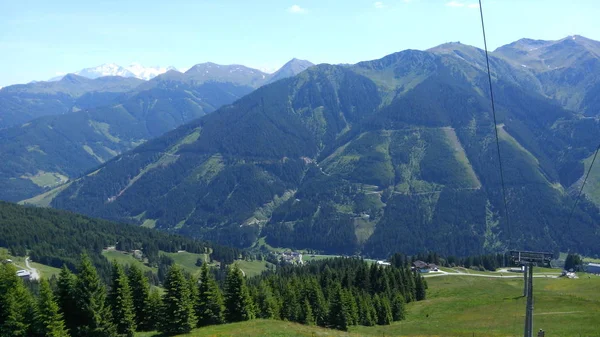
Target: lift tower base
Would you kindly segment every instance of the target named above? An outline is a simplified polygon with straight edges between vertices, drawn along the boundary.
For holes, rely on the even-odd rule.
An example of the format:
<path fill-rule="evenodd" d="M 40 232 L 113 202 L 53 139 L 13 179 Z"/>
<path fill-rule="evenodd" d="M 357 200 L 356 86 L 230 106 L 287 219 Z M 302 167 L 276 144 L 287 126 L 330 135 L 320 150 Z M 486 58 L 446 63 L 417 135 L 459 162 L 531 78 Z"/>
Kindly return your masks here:
<path fill-rule="evenodd" d="M 553 253 L 542 252 L 520 251 L 510 251 L 510 255 L 514 262 L 524 266 L 524 280 L 526 281 L 524 287 L 524 293 L 527 297 L 526 313 L 524 331 L 524 337 L 533 337 L 533 268 L 534 264 L 548 264 L 553 258 Z"/>

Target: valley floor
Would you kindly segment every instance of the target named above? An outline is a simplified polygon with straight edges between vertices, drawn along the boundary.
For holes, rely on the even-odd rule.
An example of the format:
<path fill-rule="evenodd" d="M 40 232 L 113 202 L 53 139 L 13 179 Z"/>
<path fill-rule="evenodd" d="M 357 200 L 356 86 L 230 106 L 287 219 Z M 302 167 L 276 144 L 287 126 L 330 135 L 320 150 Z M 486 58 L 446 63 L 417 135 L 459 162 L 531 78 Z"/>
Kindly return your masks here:
<path fill-rule="evenodd" d="M 212 336 L 266 336 L 270 337 L 317 336 L 460 336 L 468 337 L 477 336 L 522 336 L 525 307 L 525 300 L 522 296 L 522 279 L 518 277 L 494 277 L 496 273 L 471 272 L 471 275 L 450 274 L 438 277 L 428 277 L 428 300 L 411 303 L 407 306 L 407 320 L 387 326 L 365 327 L 359 326 L 351 328 L 349 332 L 345 332 L 305 326 L 289 322 L 261 320 L 210 327 L 195 330 L 191 333 L 183 336 L 195 337 Z M 579 279 L 556 278 L 552 275 L 534 278 L 534 330 L 544 329 L 547 336 L 600 336 L 600 322 L 597 317 L 600 310 L 600 277 L 586 274 L 579 274 Z M 156 336 L 156 333 L 139 333 L 138 337 Z M 539 276 L 550 274 L 549 270 L 539 270 Z"/>

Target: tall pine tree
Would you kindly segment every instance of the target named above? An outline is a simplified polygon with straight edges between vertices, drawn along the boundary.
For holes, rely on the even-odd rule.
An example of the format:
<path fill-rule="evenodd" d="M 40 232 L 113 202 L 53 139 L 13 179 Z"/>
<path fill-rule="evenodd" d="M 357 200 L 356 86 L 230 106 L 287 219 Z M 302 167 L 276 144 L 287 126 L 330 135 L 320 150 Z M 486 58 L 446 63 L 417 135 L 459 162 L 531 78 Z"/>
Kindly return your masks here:
<path fill-rule="evenodd" d="M 392 316 L 391 307 L 389 300 L 385 295 L 379 296 L 377 293 L 373 298 L 374 305 L 377 312 L 377 324 L 382 325 L 387 325 L 391 324 L 392 320 Z"/>
<path fill-rule="evenodd" d="M 280 319 L 279 308 L 279 304 L 276 297 L 274 296 L 271 288 L 266 282 L 262 281 L 259 285 L 258 291 L 257 302 L 257 309 L 258 307 L 257 317 L 268 319 Z"/>
<path fill-rule="evenodd" d="M 135 320 L 136 326 L 139 331 L 149 331 L 155 329 L 155 323 L 149 316 L 149 312 L 150 288 L 148 280 L 141 271 L 140 268 L 135 265 L 131 265 L 128 272 L 128 279 L 133 301 L 133 311 L 135 315 Z"/>
<path fill-rule="evenodd" d="M 396 294 L 393 298 L 391 305 L 393 320 L 395 321 L 399 321 L 405 319 L 405 302 L 404 297 L 400 294 Z"/>
<path fill-rule="evenodd" d="M 234 265 L 229 268 L 225 283 L 225 318 L 227 322 L 236 322 L 249 320 L 254 318 L 252 298 L 251 298 L 243 276 L 237 265 Z"/>
<path fill-rule="evenodd" d="M 135 319 L 132 295 L 127 276 L 120 265 L 114 260 L 112 266 L 111 288 L 107 298 L 111 308 L 113 321 L 119 334 L 129 337 L 133 337 L 136 330 Z"/>
<path fill-rule="evenodd" d="M 426 298 L 426 288 L 427 286 L 423 277 L 417 272 L 414 273 L 415 289 L 415 300 L 418 301 L 425 300 Z"/>
<path fill-rule="evenodd" d="M 75 332 L 77 324 L 76 317 L 77 308 L 75 302 L 74 293 L 76 281 L 75 275 L 64 265 L 63 265 L 57 281 L 57 291 L 56 296 L 60 311 L 63 316 L 67 329 L 71 332 Z"/>
<path fill-rule="evenodd" d="M 180 334 L 190 332 L 196 325 L 196 318 L 194 312 L 193 303 L 188 281 L 185 277 L 183 271 L 175 264 L 169 267 L 164 284 L 165 292 L 162 301 L 162 321 L 160 325 L 159 331 L 166 334 Z"/>
<path fill-rule="evenodd" d="M 316 323 L 313 313 L 312 309 L 308 300 L 308 299 L 305 298 L 302 304 L 300 311 L 300 317 L 299 322 L 306 325 L 315 325 Z"/>
<path fill-rule="evenodd" d="M 344 331 L 347 331 L 350 324 L 350 317 L 349 308 L 347 307 L 345 298 L 343 291 L 339 282 L 334 282 L 336 283 L 332 283 L 328 292 L 330 296 L 330 300 L 328 322 L 328 326 L 331 328 Z"/>
<path fill-rule="evenodd" d="M 82 254 L 81 260 L 75 285 L 74 294 L 73 292 L 76 307 L 74 317 L 77 327 L 70 333 L 75 337 L 85 337 L 89 336 L 100 337 L 111 337 L 116 336 L 116 329 L 112 322 L 110 307 L 106 305 L 106 290 L 99 277 L 96 270 L 87 254 Z"/>
<path fill-rule="evenodd" d="M 306 282 L 304 288 L 304 297 L 307 298 L 311 306 L 316 323 L 320 326 L 326 326 L 327 316 L 327 304 L 321 288 L 315 277 L 310 277 Z"/>
<path fill-rule="evenodd" d="M 195 305 L 195 310 L 199 327 L 224 323 L 223 322 L 224 318 L 224 310 L 223 297 L 214 277 L 210 272 L 206 263 L 202 265 L 198 288 L 198 296 Z"/>
<path fill-rule="evenodd" d="M 68 333 L 62 315 L 59 311 L 59 307 L 55 300 L 49 284 L 47 280 L 43 279 L 40 282 L 39 294 L 35 318 L 35 332 L 38 336 L 47 337 L 68 337 Z"/>
<path fill-rule="evenodd" d="M 148 305 L 146 308 L 146 318 L 148 323 L 147 328 L 149 331 L 153 330 L 158 329 L 161 319 L 162 305 L 162 300 L 160 294 L 157 289 L 152 289 L 148 301 Z"/>
<path fill-rule="evenodd" d="M 16 268 L 11 264 L 0 264 L 0 336 L 4 337 L 21 336 L 27 336 L 31 334 L 33 328 L 31 324 L 34 318 L 34 303 L 31 295 L 20 278 L 16 274 Z"/>

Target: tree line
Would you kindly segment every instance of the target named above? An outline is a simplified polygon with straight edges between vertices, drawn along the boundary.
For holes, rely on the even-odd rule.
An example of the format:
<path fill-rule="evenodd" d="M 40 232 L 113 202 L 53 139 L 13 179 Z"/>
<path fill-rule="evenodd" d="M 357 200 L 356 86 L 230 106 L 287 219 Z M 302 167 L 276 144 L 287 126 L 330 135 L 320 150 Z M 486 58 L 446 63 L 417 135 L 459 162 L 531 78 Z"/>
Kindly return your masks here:
<path fill-rule="evenodd" d="M 203 264 L 199 278 L 189 275 L 176 265 L 170 266 L 162 286 L 162 295 L 156 287 L 151 287 L 147 278 L 137 266 L 124 267 L 113 261 L 111 268 L 110 282 L 105 285 L 88 255 L 83 254 L 75 272 L 64 266 L 54 283 L 43 279 L 34 287 L 18 278 L 13 264 L 0 264 L 0 336 L 71 337 L 97 336 L 101 337 L 134 336 L 136 331 L 158 331 L 166 335 L 186 333 L 197 327 L 250 320 L 256 318 L 285 320 L 343 330 L 352 325 L 384 325 L 405 318 L 405 302 L 425 299 L 427 285 L 421 276 L 410 271 L 408 264 L 401 267 L 370 265 L 360 259 L 340 258 L 311 263 L 301 267 L 287 266 L 247 280 L 235 264 L 228 267 L 225 280 L 219 285 L 207 264 Z"/>

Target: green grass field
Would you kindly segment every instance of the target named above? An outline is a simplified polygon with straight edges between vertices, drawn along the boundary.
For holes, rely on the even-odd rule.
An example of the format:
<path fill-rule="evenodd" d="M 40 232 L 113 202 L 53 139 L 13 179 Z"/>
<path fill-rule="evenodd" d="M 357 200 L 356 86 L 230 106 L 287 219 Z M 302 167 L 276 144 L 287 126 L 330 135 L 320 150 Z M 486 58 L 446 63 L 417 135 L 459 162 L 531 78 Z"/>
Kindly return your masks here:
<path fill-rule="evenodd" d="M 41 277 L 48 279 L 54 276 L 58 277 L 60 270 L 61 269 L 30 261 L 30 266 L 36 269 Z"/>
<path fill-rule="evenodd" d="M 63 184 L 68 181 L 68 177 L 65 176 L 59 173 L 51 172 L 45 172 L 41 171 L 34 176 L 26 177 L 26 178 L 31 180 L 35 184 L 41 187 L 53 187 L 58 185 Z"/>
<path fill-rule="evenodd" d="M 174 260 L 176 264 L 181 266 L 185 270 L 191 274 L 195 276 L 199 276 L 200 272 L 200 267 L 196 266 L 197 259 L 201 257 L 205 263 L 207 260 L 206 254 L 197 254 L 186 252 L 174 253 L 170 253 L 162 252 L 160 253 L 170 257 Z"/>
<path fill-rule="evenodd" d="M 352 327 L 348 333 L 300 325 L 288 322 L 259 320 L 198 329 L 184 336 L 308 336 L 460 336 L 468 337 L 477 336 L 521 336 L 525 309 L 525 299 L 521 297 L 523 280 L 466 276 L 443 276 L 428 279 L 428 300 L 407 304 L 407 319 L 388 326 L 364 327 L 360 326 Z M 541 328 L 546 331 L 546 336 L 600 336 L 600 321 L 597 316 L 600 311 L 600 277 L 580 273 L 580 279 L 568 279 L 538 278 L 534 279 L 534 299 L 535 303 L 534 324 L 534 332 Z M 140 333 L 140 337 L 156 336 L 152 333 Z"/>
<path fill-rule="evenodd" d="M 188 334 L 177 336 L 194 337 L 252 337 L 257 336 L 280 337 L 311 337 L 315 336 L 324 337 L 361 336 L 360 334 L 344 332 L 316 327 L 307 326 L 295 323 L 289 322 L 270 320 L 254 320 L 249 322 L 237 323 L 207 327 L 195 330 Z M 155 337 L 162 336 L 154 332 L 137 333 L 135 337 Z"/>
<path fill-rule="evenodd" d="M 239 260 L 235 262 L 237 265 L 245 274 L 248 277 L 259 275 L 264 271 L 268 269 L 267 266 L 268 265 L 272 266 L 272 264 L 268 262 L 264 261 L 251 261 Z"/>
<path fill-rule="evenodd" d="M 338 257 L 340 256 L 332 255 L 321 255 L 307 254 L 303 254 L 303 261 L 307 262 L 312 261 L 316 261 Z"/>
<path fill-rule="evenodd" d="M 150 270 L 156 272 L 156 268 L 149 267 L 139 260 L 135 258 L 130 254 L 119 251 L 113 250 L 106 250 L 101 253 L 105 257 L 111 262 L 114 260 L 116 260 L 118 264 L 125 265 L 135 265 L 139 267 L 143 272 Z"/>

